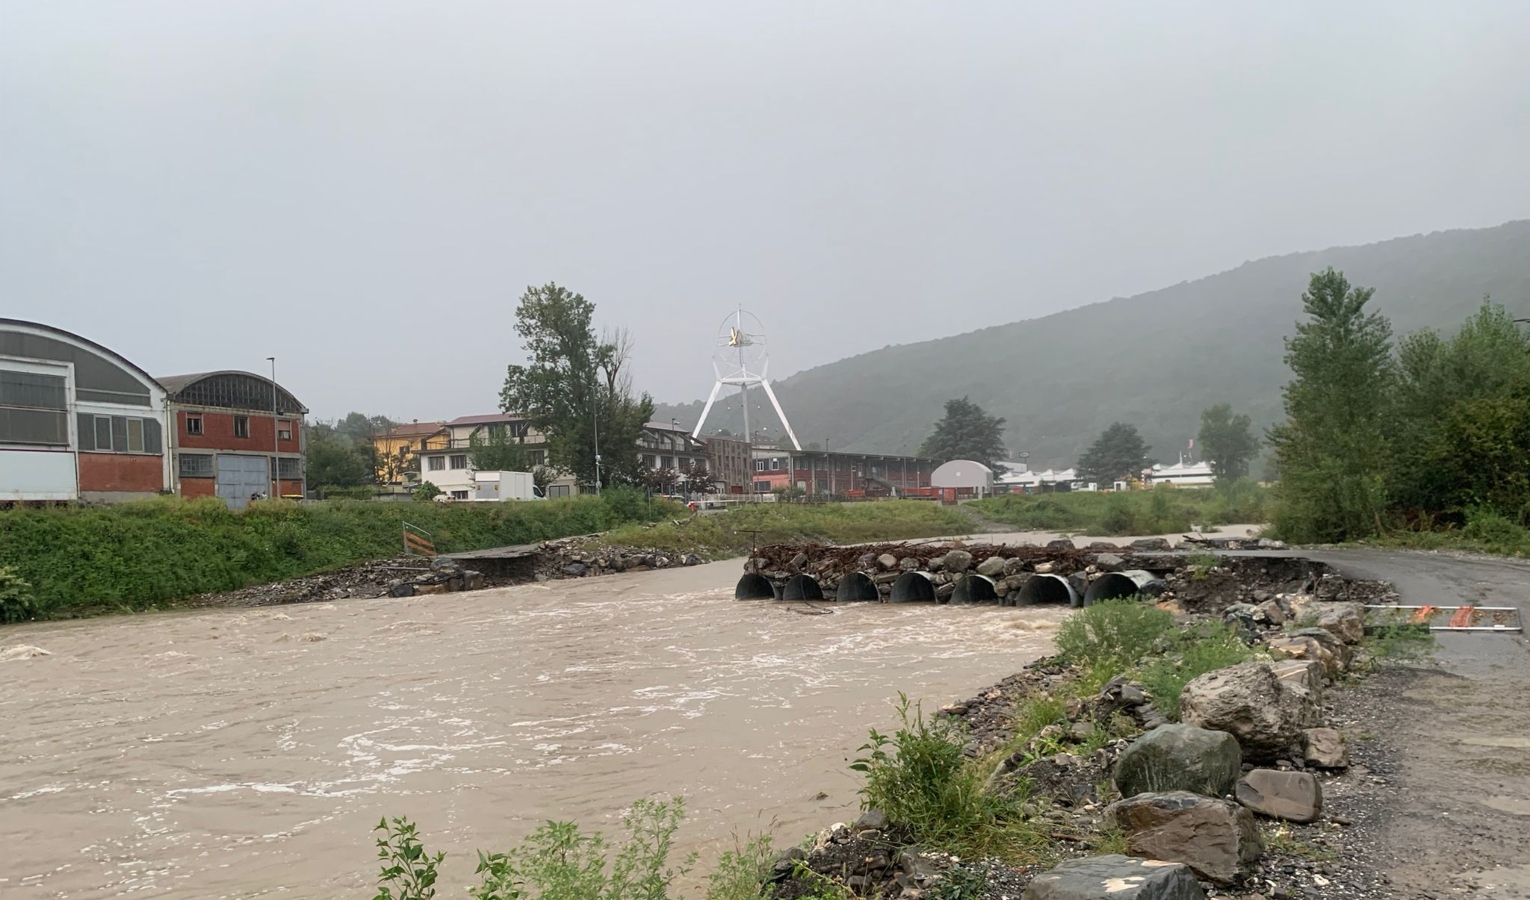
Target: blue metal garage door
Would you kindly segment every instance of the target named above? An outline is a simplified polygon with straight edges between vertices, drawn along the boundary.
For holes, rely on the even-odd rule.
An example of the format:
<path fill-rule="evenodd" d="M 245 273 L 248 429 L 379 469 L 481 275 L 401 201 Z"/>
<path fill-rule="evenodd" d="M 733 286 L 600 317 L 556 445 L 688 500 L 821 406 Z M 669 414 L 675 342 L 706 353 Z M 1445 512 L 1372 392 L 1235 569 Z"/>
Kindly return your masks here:
<path fill-rule="evenodd" d="M 240 509 L 248 505 L 250 496 L 257 492 L 268 494 L 271 487 L 268 461 L 266 457 L 225 454 L 218 454 L 217 459 L 217 479 L 216 486 L 217 496 L 225 500 L 231 508 Z"/>

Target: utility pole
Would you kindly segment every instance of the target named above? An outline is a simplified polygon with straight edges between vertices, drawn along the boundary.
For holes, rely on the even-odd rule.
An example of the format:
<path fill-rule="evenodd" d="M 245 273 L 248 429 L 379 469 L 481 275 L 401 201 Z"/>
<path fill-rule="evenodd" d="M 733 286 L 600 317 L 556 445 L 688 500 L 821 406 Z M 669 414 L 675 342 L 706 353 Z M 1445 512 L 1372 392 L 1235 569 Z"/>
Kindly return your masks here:
<path fill-rule="evenodd" d="M 598 384 L 592 383 L 592 425 L 594 450 L 595 494 L 599 498 L 601 489 L 600 466 L 601 458 L 598 440 Z"/>
<path fill-rule="evenodd" d="M 273 404 L 273 454 L 271 467 L 272 485 L 271 499 L 275 499 L 280 496 L 279 478 L 279 409 L 276 376 L 276 358 L 272 356 L 267 358 L 271 365 L 271 373 Z"/>

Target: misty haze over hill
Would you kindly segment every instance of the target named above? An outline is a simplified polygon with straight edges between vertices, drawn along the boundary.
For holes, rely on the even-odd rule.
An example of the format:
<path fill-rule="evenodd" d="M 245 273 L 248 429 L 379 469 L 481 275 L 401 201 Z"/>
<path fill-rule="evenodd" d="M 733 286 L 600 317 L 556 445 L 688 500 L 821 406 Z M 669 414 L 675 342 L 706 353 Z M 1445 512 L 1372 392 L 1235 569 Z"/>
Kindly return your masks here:
<path fill-rule="evenodd" d="M 827 442 L 829 448 L 891 453 L 914 452 L 940 417 L 945 399 L 964 396 L 1008 420 L 1005 438 L 1011 452 L 1029 451 L 1032 466 L 1067 466 L 1113 420 L 1136 425 L 1161 461 L 1173 461 L 1198 430 L 1201 409 L 1223 401 L 1250 415 L 1260 430 L 1282 418 L 1280 389 L 1288 380 L 1283 341 L 1301 315 L 1301 297 L 1311 273 L 1333 265 L 1355 284 L 1376 289 L 1370 306 L 1390 319 L 1398 335 L 1428 326 L 1450 332 L 1489 296 L 1515 314 L 1530 315 L 1530 221 L 1516 221 L 1493 228 L 1447 231 L 1257 260 L 1205 278 L 1034 319 L 995 326 L 942 339 L 881 349 L 800 372 L 774 385 L 802 445 Z M 762 391 L 753 390 L 750 417 L 759 439 L 778 439 L 781 428 Z M 726 427 L 738 434 L 742 425 L 737 390 L 732 388 L 708 418 L 707 432 Z M 654 418 L 694 426 L 703 404 L 661 405 Z"/>

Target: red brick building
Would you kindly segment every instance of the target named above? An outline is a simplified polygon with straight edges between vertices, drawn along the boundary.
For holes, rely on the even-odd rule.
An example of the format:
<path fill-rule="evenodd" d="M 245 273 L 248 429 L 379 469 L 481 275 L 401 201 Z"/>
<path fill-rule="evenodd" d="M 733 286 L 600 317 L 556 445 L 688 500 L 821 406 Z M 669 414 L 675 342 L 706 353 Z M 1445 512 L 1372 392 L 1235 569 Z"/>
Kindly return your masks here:
<path fill-rule="evenodd" d="M 794 486 L 809 494 L 861 496 L 892 496 L 911 489 L 928 487 L 935 462 L 927 458 L 814 450 L 805 451 L 755 447 L 753 451 L 753 486 L 755 491 L 763 493 Z"/>
<path fill-rule="evenodd" d="M 218 496 L 236 509 L 245 506 L 253 494 L 271 495 L 273 464 L 280 478 L 280 496 L 302 498 L 305 492 L 304 406 L 271 379 L 248 372 L 222 371 L 159 378 L 167 393 L 173 431 L 171 446 L 181 494 L 188 497 Z"/>

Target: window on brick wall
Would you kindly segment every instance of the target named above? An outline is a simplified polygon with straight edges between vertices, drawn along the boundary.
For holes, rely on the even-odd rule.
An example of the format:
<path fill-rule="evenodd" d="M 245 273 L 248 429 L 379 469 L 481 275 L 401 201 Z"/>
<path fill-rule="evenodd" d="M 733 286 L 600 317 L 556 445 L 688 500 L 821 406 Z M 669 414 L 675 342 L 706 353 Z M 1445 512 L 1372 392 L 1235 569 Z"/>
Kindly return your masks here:
<path fill-rule="evenodd" d="M 246 416 L 235 416 L 233 422 L 233 429 L 234 437 L 239 438 L 249 438 L 249 418 Z"/>
<path fill-rule="evenodd" d="M 280 457 L 278 470 L 280 479 L 287 480 L 298 480 L 301 476 L 301 460 L 295 457 Z"/>
<path fill-rule="evenodd" d="M 292 424 L 290 420 L 278 420 L 277 425 L 279 440 L 287 441 L 292 439 Z"/>
<path fill-rule="evenodd" d="M 188 435 L 201 435 L 204 433 L 203 426 L 203 418 L 199 415 L 188 415 L 186 418 L 186 431 Z"/>
<path fill-rule="evenodd" d="M 213 458 L 212 454 L 180 454 L 178 463 L 180 477 L 187 478 L 210 478 L 214 477 Z"/>

